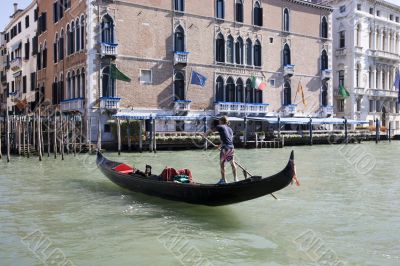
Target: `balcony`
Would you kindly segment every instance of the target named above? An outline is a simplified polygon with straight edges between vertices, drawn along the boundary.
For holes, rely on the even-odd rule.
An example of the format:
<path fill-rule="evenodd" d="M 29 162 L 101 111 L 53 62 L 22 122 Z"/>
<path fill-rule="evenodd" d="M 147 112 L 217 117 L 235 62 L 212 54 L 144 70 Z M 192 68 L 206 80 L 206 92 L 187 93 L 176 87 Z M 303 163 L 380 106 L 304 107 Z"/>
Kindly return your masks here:
<path fill-rule="evenodd" d="M 362 54 L 363 54 L 363 47 L 355 46 L 354 49 L 355 53 Z"/>
<path fill-rule="evenodd" d="M 384 59 L 397 62 L 400 62 L 400 55 L 398 55 L 398 54 L 385 51 L 379 50 L 376 50 L 372 51 L 372 56 L 376 58 Z"/>
<path fill-rule="evenodd" d="M 286 117 L 292 117 L 296 115 L 297 111 L 297 105 L 293 104 L 289 105 L 287 105 L 283 107 L 283 115 Z"/>
<path fill-rule="evenodd" d="M 100 100 L 100 108 L 103 109 L 110 110 L 119 109 L 119 106 L 121 98 L 111 97 L 101 97 Z"/>
<path fill-rule="evenodd" d="M 191 102 L 193 101 L 187 100 L 176 100 L 174 103 L 174 109 L 175 113 L 186 113 L 190 111 L 191 107 Z"/>
<path fill-rule="evenodd" d="M 284 76 L 291 77 L 294 75 L 295 65 L 285 65 L 284 68 Z"/>
<path fill-rule="evenodd" d="M 215 103 L 215 115 L 226 114 L 248 115 L 256 115 L 265 116 L 268 112 L 268 104 L 256 103 L 249 103 L 229 102 L 219 102 Z"/>
<path fill-rule="evenodd" d="M 369 96 L 383 97 L 387 97 L 398 98 L 398 96 L 399 92 L 396 90 L 388 90 L 374 89 L 370 89 L 368 93 Z"/>
<path fill-rule="evenodd" d="M 60 103 L 62 113 L 63 112 L 79 112 L 83 113 L 84 109 L 84 98 L 75 98 L 73 99 L 65 100 Z"/>
<path fill-rule="evenodd" d="M 118 44 L 105 43 L 101 43 L 101 55 L 102 57 L 109 56 L 117 56 L 118 51 L 117 46 L 118 48 Z"/>
<path fill-rule="evenodd" d="M 346 48 L 340 48 L 336 50 L 335 55 L 338 56 L 346 56 L 347 53 Z"/>
<path fill-rule="evenodd" d="M 321 109 L 322 112 L 321 113 L 322 117 L 332 117 L 334 114 L 334 110 L 333 106 L 322 106 Z"/>
<path fill-rule="evenodd" d="M 330 80 L 332 77 L 332 70 L 328 69 L 324 69 L 326 70 L 322 70 L 321 79 L 324 80 Z"/>
<path fill-rule="evenodd" d="M 174 65 L 179 65 L 179 64 L 183 65 L 187 65 L 188 63 L 188 56 L 189 52 L 175 52 L 174 55 Z"/>
<path fill-rule="evenodd" d="M 365 93 L 365 88 L 359 87 L 355 87 L 354 90 L 354 94 L 360 95 L 364 95 Z"/>
<path fill-rule="evenodd" d="M 11 70 L 15 72 L 23 70 L 22 69 L 22 59 L 19 57 L 18 57 L 14 59 L 10 62 L 10 66 Z"/>

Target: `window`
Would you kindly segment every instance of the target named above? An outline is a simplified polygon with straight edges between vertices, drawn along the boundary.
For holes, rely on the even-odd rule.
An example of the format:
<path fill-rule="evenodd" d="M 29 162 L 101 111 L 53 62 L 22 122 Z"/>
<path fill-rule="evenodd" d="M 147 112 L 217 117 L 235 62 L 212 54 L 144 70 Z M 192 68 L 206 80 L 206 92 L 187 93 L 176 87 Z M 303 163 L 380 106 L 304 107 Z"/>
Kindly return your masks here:
<path fill-rule="evenodd" d="M 339 99 L 338 98 L 337 103 L 338 112 L 342 112 L 340 113 L 344 112 L 344 99 Z"/>
<path fill-rule="evenodd" d="M 399 17 L 395 17 L 397 18 L 395 20 L 398 24 L 400 20 L 399 21 Z"/>
<path fill-rule="evenodd" d="M 108 14 L 103 17 L 101 26 L 102 28 L 102 41 L 103 43 L 114 44 L 114 23 L 112 18 L 111 18 Z"/>
<path fill-rule="evenodd" d="M 58 33 L 56 33 L 55 39 L 53 45 L 53 62 L 56 63 L 57 63 L 58 59 L 58 46 L 57 48 L 59 41 Z"/>
<path fill-rule="evenodd" d="M 355 72 L 356 80 L 356 87 L 359 88 L 360 86 L 360 76 L 361 68 L 359 64 L 357 64 L 356 67 L 355 71 L 356 73 Z"/>
<path fill-rule="evenodd" d="M 235 0 L 235 21 L 238 22 L 243 23 L 243 4 L 242 0 Z"/>
<path fill-rule="evenodd" d="M 36 84 L 36 72 L 32 72 L 34 73 L 31 73 L 30 78 L 30 90 L 33 91 L 35 90 Z"/>
<path fill-rule="evenodd" d="M 322 18 L 321 25 L 321 37 L 324 38 L 328 38 L 328 25 L 327 18 L 325 16 Z"/>
<path fill-rule="evenodd" d="M 369 111 L 370 113 L 375 112 L 374 100 L 369 100 Z"/>
<path fill-rule="evenodd" d="M 21 33 L 22 29 L 22 25 L 21 22 L 18 22 L 18 33 Z"/>
<path fill-rule="evenodd" d="M 25 48 L 24 46 L 25 50 L 24 52 L 25 56 L 24 59 L 27 60 L 29 60 L 30 54 L 30 45 L 29 38 L 25 44 Z"/>
<path fill-rule="evenodd" d="M 356 101 L 356 112 L 360 112 L 361 110 L 361 98 L 357 98 Z"/>
<path fill-rule="evenodd" d="M 225 62 L 225 41 L 223 35 L 221 33 L 217 36 L 216 43 L 216 61 L 219 62 Z"/>
<path fill-rule="evenodd" d="M 26 93 L 27 91 L 27 77 L 25 76 L 23 76 L 22 81 L 22 85 L 23 93 Z"/>
<path fill-rule="evenodd" d="M 80 41 L 81 36 L 80 31 L 81 27 L 80 26 L 80 22 L 78 18 L 76 21 L 76 35 L 75 40 L 76 42 L 75 47 L 76 45 L 76 50 L 77 52 L 80 51 L 81 47 L 80 49 L 81 39 Z"/>
<path fill-rule="evenodd" d="M 54 2 L 53 5 L 53 22 L 56 23 L 57 23 L 59 19 L 59 15 L 58 13 L 59 11 L 58 6 L 58 2 Z"/>
<path fill-rule="evenodd" d="M 222 77 L 220 76 L 219 76 L 216 81 L 216 88 L 215 92 L 216 96 L 215 95 L 216 102 L 223 102 L 224 100 L 224 81 Z"/>
<path fill-rule="evenodd" d="M 369 8 L 369 14 L 373 15 L 374 11 L 374 9 L 373 8 Z"/>
<path fill-rule="evenodd" d="M 224 0 L 216 0 L 216 17 L 219 19 L 224 19 Z"/>
<path fill-rule="evenodd" d="M 174 97 L 175 101 L 180 100 L 185 100 L 185 81 L 183 73 L 179 71 L 179 72 L 176 73 L 174 79 Z"/>
<path fill-rule="evenodd" d="M 337 73 L 339 74 L 338 76 L 339 82 L 339 86 L 344 86 L 344 70 L 341 70 Z"/>
<path fill-rule="evenodd" d="M 111 75 L 111 67 L 109 66 L 105 66 L 102 73 L 102 97 L 115 97 L 116 93 L 116 81 Z M 141 76 L 141 81 L 142 79 L 142 74 Z"/>
<path fill-rule="evenodd" d="M 174 0 L 174 5 L 175 11 L 179 11 L 183 12 L 184 10 L 184 0 Z"/>
<path fill-rule="evenodd" d="M 254 66 L 261 67 L 262 63 L 262 52 L 261 43 L 257 39 L 255 43 L 254 46 Z"/>
<path fill-rule="evenodd" d="M 245 94 L 246 99 L 245 100 L 246 103 L 254 103 L 254 89 L 252 87 L 252 83 L 251 79 L 247 79 L 246 83 Z"/>
<path fill-rule="evenodd" d="M 175 31 L 174 37 L 175 43 L 175 52 L 181 52 L 185 51 L 185 42 L 184 31 L 182 27 L 180 26 L 178 26 Z"/>
<path fill-rule="evenodd" d="M 233 50 L 234 49 L 233 38 L 230 34 L 227 39 L 226 55 L 227 63 L 234 63 L 234 59 Z"/>
<path fill-rule="evenodd" d="M 25 28 L 28 28 L 30 23 L 29 24 L 30 20 L 29 22 L 29 16 L 28 14 L 25 18 Z"/>
<path fill-rule="evenodd" d="M 361 11 L 361 4 L 357 4 L 357 10 L 360 11 Z"/>
<path fill-rule="evenodd" d="M 104 133 L 111 133 L 111 128 L 110 124 L 104 124 Z"/>
<path fill-rule="evenodd" d="M 257 0 L 254 5 L 253 18 L 254 22 L 253 20 L 254 25 L 259 26 L 263 26 L 263 9 L 261 7 L 259 2 Z"/>
<path fill-rule="evenodd" d="M 85 19 L 83 15 L 81 18 L 80 24 L 81 28 L 80 32 L 81 30 L 81 48 L 82 50 L 85 49 L 85 38 L 86 40 L 85 31 Z"/>
<path fill-rule="evenodd" d="M 394 19 L 394 18 L 392 14 L 390 14 L 389 18 L 392 22 Z"/>
<path fill-rule="evenodd" d="M 328 69 L 328 56 L 326 50 L 323 50 L 321 56 L 321 70 L 325 70 Z"/>
<path fill-rule="evenodd" d="M 283 14 L 283 31 L 289 32 L 290 30 L 290 21 L 289 10 L 286 8 L 285 7 Z"/>
<path fill-rule="evenodd" d="M 236 97 L 235 96 L 235 84 L 232 77 L 229 77 L 227 80 L 225 92 L 225 101 L 228 102 L 235 102 Z"/>
<path fill-rule="evenodd" d="M 75 48 L 75 30 L 76 30 L 75 26 L 75 22 L 73 21 L 71 24 L 70 38 L 71 46 L 70 54 L 72 54 L 76 51 Z"/>
<path fill-rule="evenodd" d="M 290 105 L 292 104 L 291 99 L 291 85 L 289 81 L 285 81 L 284 86 L 284 90 L 283 94 L 284 98 L 284 106 Z"/>
<path fill-rule="evenodd" d="M 244 53 L 243 48 L 243 41 L 241 37 L 238 37 L 238 38 L 235 44 L 235 63 L 241 65 L 244 63 L 243 56 Z"/>
<path fill-rule="evenodd" d="M 58 46 L 59 51 L 58 52 L 59 60 L 63 60 L 64 58 L 64 30 L 62 30 L 60 34 Z"/>
<path fill-rule="evenodd" d="M 238 78 L 236 82 L 236 102 L 242 102 L 240 103 L 244 102 L 244 93 L 243 80 L 240 78 Z"/>
<path fill-rule="evenodd" d="M 323 107 L 327 107 L 328 105 L 328 88 L 326 82 L 323 82 L 321 96 L 321 104 Z"/>
<path fill-rule="evenodd" d="M 59 9 L 58 11 L 59 17 L 59 19 L 63 18 L 65 4 L 64 6 L 64 0 L 60 0 L 58 5 Z"/>
<path fill-rule="evenodd" d="M 286 44 L 284 45 L 283 54 L 283 66 L 291 65 L 291 53 L 290 48 L 288 44 Z"/>
<path fill-rule="evenodd" d="M 47 48 L 47 44 L 45 43 L 43 47 L 42 58 L 43 56 L 42 67 L 45 68 L 47 67 L 47 53 L 48 49 Z"/>
<path fill-rule="evenodd" d="M 346 11 L 346 7 L 347 6 L 343 5 L 341 7 L 340 5 L 339 11 L 340 9 L 340 13 L 344 13 Z"/>
<path fill-rule="evenodd" d="M 252 60 L 253 58 L 252 53 L 253 55 L 252 49 L 253 51 L 252 42 L 250 39 L 247 39 L 246 42 L 245 51 L 246 49 L 246 65 L 251 66 L 253 65 L 253 61 Z"/>
<path fill-rule="evenodd" d="M 339 48 L 345 48 L 345 31 L 340 31 L 339 34 Z"/>
<path fill-rule="evenodd" d="M 376 13 L 377 16 L 380 17 L 380 10 L 377 10 Z"/>
<path fill-rule="evenodd" d="M 140 70 L 140 82 L 146 84 L 151 84 L 152 82 L 152 71 L 150 70 Z"/>

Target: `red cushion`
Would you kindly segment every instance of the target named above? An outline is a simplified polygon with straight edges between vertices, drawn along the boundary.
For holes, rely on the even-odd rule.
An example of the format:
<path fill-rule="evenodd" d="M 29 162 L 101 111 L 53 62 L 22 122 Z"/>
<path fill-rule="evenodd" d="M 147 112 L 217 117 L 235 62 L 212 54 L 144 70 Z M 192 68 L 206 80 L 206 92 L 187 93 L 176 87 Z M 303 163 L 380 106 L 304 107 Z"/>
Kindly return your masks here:
<path fill-rule="evenodd" d="M 134 169 L 134 168 L 126 164 L 121 164 L 117 166 L 112 169 L 114 170 L 124 174 L 128 174 L 133 173 Z"/>

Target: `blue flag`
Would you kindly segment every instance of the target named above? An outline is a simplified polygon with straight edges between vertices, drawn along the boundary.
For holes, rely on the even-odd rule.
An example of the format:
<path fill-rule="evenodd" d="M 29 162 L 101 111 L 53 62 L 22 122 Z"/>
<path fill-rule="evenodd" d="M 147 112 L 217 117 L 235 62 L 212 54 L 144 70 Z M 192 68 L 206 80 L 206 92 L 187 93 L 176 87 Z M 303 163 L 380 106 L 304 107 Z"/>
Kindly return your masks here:
<path fill-rule="evenodd" d="M 192 71 L 191 84 L 197 85 L 201 85 L 199 86 L 204 87 L 207 80 L 207 77 L 206 77 L 195 71 Z"/>
<path fill-rule="evenodd" d="M 395 89 L 399 90 L 398 99 L 398 103 L 400 103 L 400 70 L 397 70 L 395 82 L 394 83 Z"/>

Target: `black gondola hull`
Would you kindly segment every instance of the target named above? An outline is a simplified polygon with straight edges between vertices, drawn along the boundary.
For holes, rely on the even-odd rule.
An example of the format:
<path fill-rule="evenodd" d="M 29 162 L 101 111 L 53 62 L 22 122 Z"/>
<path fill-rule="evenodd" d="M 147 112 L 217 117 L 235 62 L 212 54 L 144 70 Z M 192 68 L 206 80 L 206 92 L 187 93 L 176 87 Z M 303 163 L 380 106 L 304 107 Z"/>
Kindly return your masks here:
<path fill-rule="evenodd" d="M 260 177 L 253 177 L 238 182 L 221 185 L 209 184 L 185 184 L 173 182 L 160 181 L 135 175 L 122 174 L 112 169 L 121 163 L 111 161 L 106 158 L 100 153 L 97 154 L 97 165 L 104 175 L 108 177 L 111 181 L 120 186 L 129 190 L 166 199 L 202 205 L 213 206 L 218 206 L 232 204 L 250 200 L 267 195 L 280 190 L 284 188 L 290 184 L 295 174 L 293 153 L 292 151 L 291 158 L 285 168 L 279 173 L 269 177 L 264 178 Z"/>

